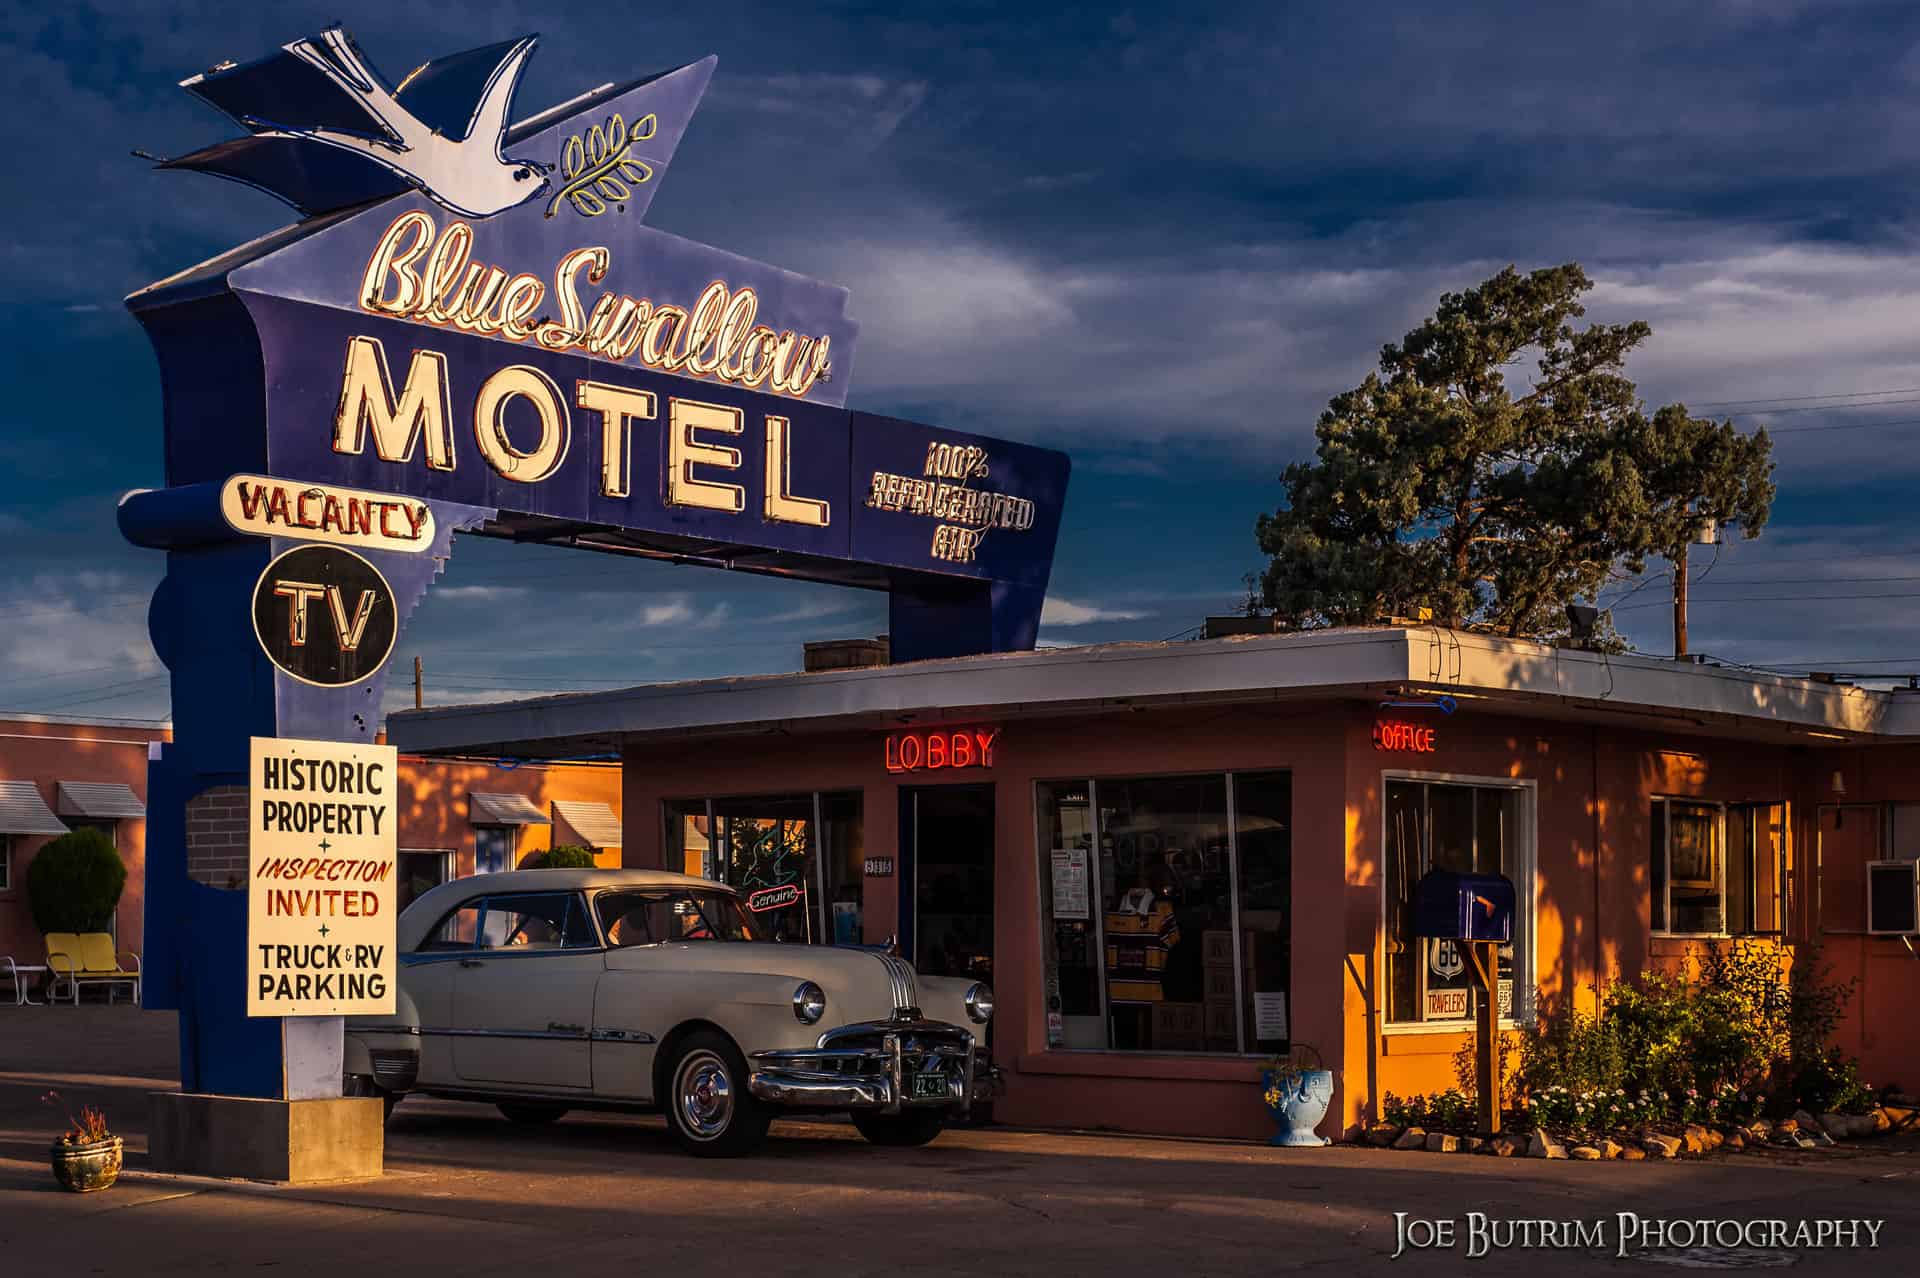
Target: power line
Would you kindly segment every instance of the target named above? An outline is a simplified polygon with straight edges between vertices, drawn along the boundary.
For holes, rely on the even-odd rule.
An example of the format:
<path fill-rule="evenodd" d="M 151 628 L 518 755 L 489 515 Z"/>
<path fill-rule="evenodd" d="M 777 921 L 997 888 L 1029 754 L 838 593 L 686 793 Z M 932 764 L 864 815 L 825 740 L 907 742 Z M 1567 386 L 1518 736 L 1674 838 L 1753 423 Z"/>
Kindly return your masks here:
<path fill-rule="evenodd" d="M 1694 407 L 1732 407 L 1758 405 L 1773 403 L 1795 403 L 1821 399 L 1858 398 L 1899 394 L 1911 394 L 1920 393 L 1920 386 L 1873 391 L 1839 392 L 1817 395 L 1791 396 L 1778 396 L 1758 399 L 1711 401 L 1703 401 L 1690 405 Z"/>

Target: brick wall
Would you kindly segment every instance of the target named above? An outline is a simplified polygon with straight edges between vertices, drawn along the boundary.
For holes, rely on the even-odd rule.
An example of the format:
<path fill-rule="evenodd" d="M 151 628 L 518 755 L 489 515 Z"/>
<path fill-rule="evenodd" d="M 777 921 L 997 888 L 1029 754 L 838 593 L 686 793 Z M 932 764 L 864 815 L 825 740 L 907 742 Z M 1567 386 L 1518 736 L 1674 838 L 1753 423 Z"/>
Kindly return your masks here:
<path fill-rule="evenodd" d="M 244 889 L 248 879 L 248 789 L 244 786 L 222 786 L 208 789 L 190 800 L 187 806 L 187 865 L 189 878 L 208 886 L 223 889 Z"/>

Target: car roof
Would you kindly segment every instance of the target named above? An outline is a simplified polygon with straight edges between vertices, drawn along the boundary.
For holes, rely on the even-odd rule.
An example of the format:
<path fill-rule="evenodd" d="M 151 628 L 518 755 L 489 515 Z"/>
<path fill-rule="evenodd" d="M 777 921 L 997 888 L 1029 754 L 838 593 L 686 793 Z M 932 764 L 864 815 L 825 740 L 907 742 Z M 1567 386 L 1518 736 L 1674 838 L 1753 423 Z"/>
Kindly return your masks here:
<path fill-rule="evenodd" d="M 635 868 L 609 869 L 559 868 L 518 870 L 456 878 L 427 891 L 406 908 L 398 922 L 396 943 L 401 954 L 417 950 L 427 931 L 457 905 L 480 896 L 559 891 L 595 891 L 610 888 L 689 887 L 731 893 L 734 889 L 708 879 L 664 870 Z"/>

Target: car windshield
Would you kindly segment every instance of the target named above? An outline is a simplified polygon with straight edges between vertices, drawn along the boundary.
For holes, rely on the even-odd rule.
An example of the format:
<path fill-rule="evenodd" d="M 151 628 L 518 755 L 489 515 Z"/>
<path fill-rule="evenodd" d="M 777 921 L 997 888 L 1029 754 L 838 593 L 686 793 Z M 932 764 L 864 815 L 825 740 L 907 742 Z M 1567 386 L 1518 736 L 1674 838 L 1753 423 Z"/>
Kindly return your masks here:
<path fill-rule="evenodd" d="M 730 893 L 684 889 L 610 892 L 602 894 L 595 905 L 610 946 L 617 947 L 702 940 L 762 941 L 737 899 Z"/>

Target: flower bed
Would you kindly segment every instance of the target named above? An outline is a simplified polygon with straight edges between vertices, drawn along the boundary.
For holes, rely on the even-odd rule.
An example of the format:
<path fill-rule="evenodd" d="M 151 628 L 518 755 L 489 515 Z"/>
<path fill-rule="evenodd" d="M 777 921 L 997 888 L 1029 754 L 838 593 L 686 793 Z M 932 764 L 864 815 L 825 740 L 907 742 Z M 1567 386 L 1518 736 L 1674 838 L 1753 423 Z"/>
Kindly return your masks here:
<path fill-rule="evenodd" d="M 1697 977 L 1650 973 L 1596 993 L 1591 1013 L 1565 1004 L 1545 1007 L 1534 1026 L 1500 1036 L 1502 1137 L 1477 1132 L 1478 1106 L 1472 1093 L 1460 1087 L 1425 1097 L 1385 1096 L 1377 1124 L 1349 1129 L 1348 1140 L 1395 1148 L 1585 1159 L 1676 1157 L 1726 1148 L 1811 1148 L 1915 1125 L 1914 1104 L 1893 1089 L 1878 1093 L 1859 1077 L 1856 1063 L 1829 1043 L 1852 987 L 1825 983 L 1812 946 L 1792 955 L 1775 945 L 1740 942 L 1709 947 L 1697 956 Z M 1464 1085 L 1475 1076 L 1474 1044 L 1467 1043 L 1454 1061 Z"/>

